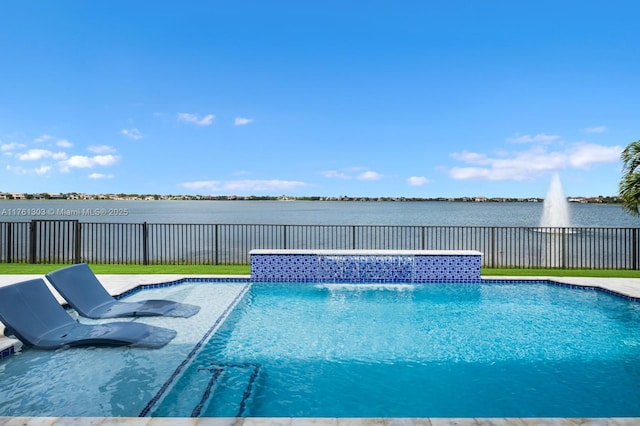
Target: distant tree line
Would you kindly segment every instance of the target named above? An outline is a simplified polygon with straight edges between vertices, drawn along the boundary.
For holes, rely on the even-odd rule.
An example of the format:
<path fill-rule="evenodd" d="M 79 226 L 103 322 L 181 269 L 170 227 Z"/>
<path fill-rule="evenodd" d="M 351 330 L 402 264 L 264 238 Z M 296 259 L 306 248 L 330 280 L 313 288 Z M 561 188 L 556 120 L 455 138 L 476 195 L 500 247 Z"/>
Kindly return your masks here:
<path fill-rule="evenodd" d="M 0 199 L 13 200 L 124 200 L 132 201 L 141 200 L 149 201 L 158 200 L 214 200 L 219 201 L 238 200 L 303 201 L 340 201 L 373 202 L 423 202 L 427 201 L 504 203 L 509 202 L 543 202 L 544 198 L 484 197 L 437 197 L 433 198 L 417 197 L 356 197 L 343 195 L 334 197 L 310 196 L 289 196 L 285 195 L 275 196 L 270 195 L 262 196 L 252 195 L 248 196 L 230 195 L 172 195 L 150 194 L 127 194 L 123 193 L 111 194 L 59 193 L 10 193 L 0 192 Z M 624 203 L 621 196 L 598 196 L 596 197 L 568 197 L 568 201 L 578 203 L 592 203 L 613 204 Z"/>

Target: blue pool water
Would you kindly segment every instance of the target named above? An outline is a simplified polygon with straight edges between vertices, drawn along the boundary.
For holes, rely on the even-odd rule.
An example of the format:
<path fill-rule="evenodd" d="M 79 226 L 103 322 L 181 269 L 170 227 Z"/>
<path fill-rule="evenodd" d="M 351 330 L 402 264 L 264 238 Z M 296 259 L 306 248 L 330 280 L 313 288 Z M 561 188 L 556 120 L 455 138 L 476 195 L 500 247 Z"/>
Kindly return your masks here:
<path fill-rule="evenodd" d="M 603 417 L 640 416 L 640 305 L 596 291 L 575 290 L 542 284 L 491 284 L 372 285 L 254 284 L 247 296 L 181 377 L 170 394 L 152 414 L 167 417 L 177 410 L 194 409 L 201 416 L 333 417 Z"/>
<path fill-rule="evenodd" d="M 0 416 L 185 416 L 358 417 L 640 417 L 640 304 L 600 292 L 563 288 L 552 284 L 498 282 L 477 284 L 335 284 L 191 283 L 136 293 L 128 299 L 164 298 L 203 305 L 200 313 L 188 319 L 146 318 L 141 321 L 178 330 L 176 340 L 158 351 L 136 348 L 76 348 L 53 351 L 24 350 L 21 354 L 0 361 Z"/>

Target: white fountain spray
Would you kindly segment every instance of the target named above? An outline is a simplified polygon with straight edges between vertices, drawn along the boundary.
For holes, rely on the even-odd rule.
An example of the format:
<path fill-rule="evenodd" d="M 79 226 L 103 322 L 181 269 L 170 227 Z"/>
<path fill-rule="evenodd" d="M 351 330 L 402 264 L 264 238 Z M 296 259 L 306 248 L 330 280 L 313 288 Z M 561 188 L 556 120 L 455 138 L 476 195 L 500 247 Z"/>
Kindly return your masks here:
<path fill-rule="evenodd" d="M 568 203 L 563 193 L 563 192 L 558 173 L 556 171 L 553 175 L 544 203 L 543 214 L 540 223 L 540 227 L 553 228 L 565 228 L 570 226 L 569 211 Z"/>

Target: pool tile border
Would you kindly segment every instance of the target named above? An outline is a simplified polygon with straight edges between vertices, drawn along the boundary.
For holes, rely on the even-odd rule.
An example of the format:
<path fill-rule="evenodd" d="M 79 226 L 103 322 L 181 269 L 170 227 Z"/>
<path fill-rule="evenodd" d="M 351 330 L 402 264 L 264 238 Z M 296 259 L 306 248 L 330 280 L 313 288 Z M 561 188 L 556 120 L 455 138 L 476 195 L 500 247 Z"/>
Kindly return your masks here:
<path fill-rule="evenodd" d="M 506 283 L 525 284 L 546 284 L 553 285 L 565 288 L 587 291 L 594 291 L 625 299 L 634 302 L 640 302 L 640 297 L 631 296 L 623 293 L 600 286 L 584 284 L 584 285 L 561 282 L 552 278 L 538 279 L 517 279 L 505 277 L 504 279 L 490 278 L 483 278 L 480 283 L 489 283 L 502 284 Z"/>
<path fill-rule="evenodd" d="M 126 297 L 136 293 L 142 290 L 151 289 L 157 289 L 171 287 L 186 283 L 247 283 L 252 282 L 251 277 L 247 276 L 246 278 L 237 278 L 239 277 L 230 278 L 210 277 L 212 278 L 202 277 L 187 277 L 174 280 L 157 283 L 147 284 L 141 284 L 126 291 L 118 295 L 112 296 L 117 299 Z"/>

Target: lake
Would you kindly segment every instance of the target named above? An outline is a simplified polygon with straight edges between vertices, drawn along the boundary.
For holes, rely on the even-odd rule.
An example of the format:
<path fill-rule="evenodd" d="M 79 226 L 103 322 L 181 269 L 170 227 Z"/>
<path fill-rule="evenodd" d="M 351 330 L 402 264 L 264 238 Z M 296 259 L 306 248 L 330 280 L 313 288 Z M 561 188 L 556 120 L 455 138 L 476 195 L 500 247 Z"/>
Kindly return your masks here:
<path fill-rule="evenodd" d="M 527 202 L 503 203 L 450 202 L 432 201 L 419 202 L 293 201 L 123 201 L 99 200 L 0 200 L 0 222 L 23 222 L 35 219 L 46 220 L 78 220 L 82 222 L 159 223 L 246 224 L 340 225 L 408 225 L 431 226 L 493 226 L 538 227 L 543 209 L 543 203 Z M 624 212 L 620 205 L 571 203 L 570 208 L 571 227 L 639 227 L 640 220 Z"/>

